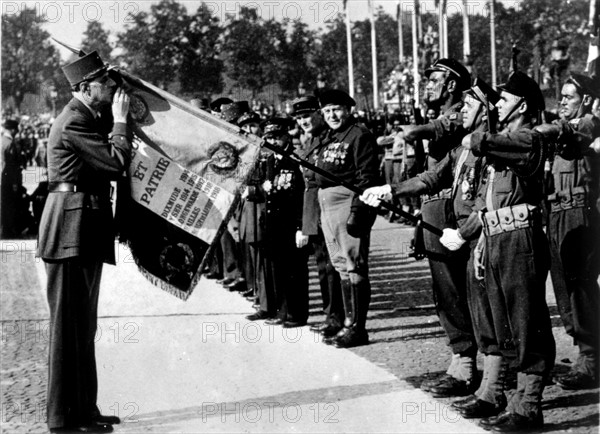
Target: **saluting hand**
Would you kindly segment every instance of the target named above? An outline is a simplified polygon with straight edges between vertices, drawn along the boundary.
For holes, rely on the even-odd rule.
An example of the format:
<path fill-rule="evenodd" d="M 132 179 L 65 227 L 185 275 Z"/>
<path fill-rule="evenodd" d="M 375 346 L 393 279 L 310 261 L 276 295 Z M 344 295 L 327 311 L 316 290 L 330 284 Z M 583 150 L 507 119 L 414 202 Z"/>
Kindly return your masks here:
<path fill-rule="evenodd" d="M 126 123 L 129 110 L 130 99 L 123 89 L 119 87 L 115 93 L 113 98 L 112 109 L 113 117 L 115 123 L 118 122 Z"/>

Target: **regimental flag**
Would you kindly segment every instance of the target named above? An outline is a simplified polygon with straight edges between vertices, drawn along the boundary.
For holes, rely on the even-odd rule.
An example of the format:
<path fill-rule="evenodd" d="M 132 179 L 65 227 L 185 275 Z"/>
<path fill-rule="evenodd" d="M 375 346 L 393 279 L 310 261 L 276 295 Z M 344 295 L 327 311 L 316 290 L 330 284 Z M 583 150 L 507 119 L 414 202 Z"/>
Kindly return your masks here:
<path fill-rule="evenodd" d="M 595 29 L 595 35 L 591 35 L 591 39 L 590 44 L 588 50 L 588 55 L 586 71 L 590 77 L 595 78 L 600 77 L 600 47 L 599 38 L 600 28 Z"/>
<path fill-rule="evenodd" d="M 116 217 L 120 240 L 128 245 L 142 274 L 155 285 L 184 300 L 190 296 L 212 251 L 234 210 L 240 188 L 244 184 L 258 157 L 260 138 L 243 135 L 238 128 L 126 72 L 119 72 L 130 97 L 130 120 L 134 134 L 134 150 L 126 182 L 119 183 Z"/>

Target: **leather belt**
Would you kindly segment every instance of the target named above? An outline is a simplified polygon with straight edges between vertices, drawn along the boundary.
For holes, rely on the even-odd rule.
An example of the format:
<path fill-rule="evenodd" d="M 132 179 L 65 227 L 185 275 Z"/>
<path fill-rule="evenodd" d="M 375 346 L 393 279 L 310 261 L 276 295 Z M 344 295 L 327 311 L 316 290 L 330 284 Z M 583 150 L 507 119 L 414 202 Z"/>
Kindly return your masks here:
<path fill-rule="evenodd" d="M 49 184 L 49 192 L 80 192 L 83 190 L 77 184 L 69 182 L 53 182 Z"/>
<path fill-rule="evenodd" d="M 525 228 L 532 226 L 541 216 L 538 208 L 529 204 L 521 204 L 507 207 L 496 210 L 486 212 L 483 216 L 483 228 L 485 236 L 492 236 Z"/>

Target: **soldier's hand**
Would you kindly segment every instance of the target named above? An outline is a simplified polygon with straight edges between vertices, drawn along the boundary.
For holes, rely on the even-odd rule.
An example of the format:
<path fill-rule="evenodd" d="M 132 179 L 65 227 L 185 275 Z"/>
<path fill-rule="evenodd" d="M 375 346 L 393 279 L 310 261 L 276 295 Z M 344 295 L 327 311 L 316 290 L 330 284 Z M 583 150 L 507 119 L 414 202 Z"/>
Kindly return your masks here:
<path fill-rule="evenodd" d="M 309 238 L 309 237 L 303 234 L 301 230 L 296 231 L 296 247 L 298 248 L 302 248 L 306 246 L 308 242 Z"/>
<path fill-rule="evenodd" d="M 359 196 L 360 200 L 370 206 L 375 207 L 379 207 L 382 199 L 388 201 L 392 199 L 391 186 L 389 185 L 385 185 L 383 186 L 373 187 L 366 189 L 360 197 Z"/>
<path fill-rule="evenodd" d="M 115 93 L 113 98 L 112 109 L 113 118 L 115 123 L 119 122 L 126 123 L 129 110 L 130 99 L 123 89 L 119 87 Z"/>
<path fill-rule="evenodd" d="M 264 191 L 268 193 L 272 189 L 272 185 L 271 181 L 267 180 L 262 184 L 262 189 L 263 187 Z"/>
<path fill-rule="evenodd" d="M 443 234 L 440 238 L 440 243 L 450 251 L 456 251 L 460 249 L 465 242 L 465 241 L 462 237 L 457 229 L 453 229 L 445 228 L 443 230 Z"/>
<path fill-rule="evenodd" d="M 600 154 L 600 137 L 597 137 L 592 143 L 589 147 L 597 154 Z"/>
<path fill-rule="evenodd" d="M 250 188 L 246 187 L 245 188 L 241 195 L 241 199 L 244 200 L 249 196 L 249 189 Z"/>

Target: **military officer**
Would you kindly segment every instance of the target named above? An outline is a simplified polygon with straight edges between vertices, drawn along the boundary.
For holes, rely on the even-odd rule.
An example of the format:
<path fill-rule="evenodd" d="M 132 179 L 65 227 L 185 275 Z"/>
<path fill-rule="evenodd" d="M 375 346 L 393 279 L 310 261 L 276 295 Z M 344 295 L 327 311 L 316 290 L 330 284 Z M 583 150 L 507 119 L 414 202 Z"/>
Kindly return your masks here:
<path fill-rule="evenodd" d="M 127 122 L 129 98 L 107 73 L 107 66 L 94 51 L 64 67 L 63 71 L 71 86 L 74 96 L 52 125 L 48 146 L 48 167 L 49 193 L 41 219 L 37 254 L 44 260 L 47 273 L 47 290 L 50 315 L 49 366 L 47 400 L 47 414 L 49 431 L 112 432 L 112 424 L 120 422 L 116 416 L 101 416 L 96 405 L 98 387 L 97 383 L 94 341 L 97 324 L 97 304 L 103 262 L 115 264 L 113 221 L 110 191 L 110 181 L 119 177 L 128 166 L 131 154 L 131 140 Z M 112 113 L 105 111 L 112 103 Z"/>
<path fill-rule="evenodd" d="M 563 86 L 558 119 L 553 125 L 543 125 L 538 128 L 557 143 L 552 169 L 554 191 L 549 195 L 550 209 L 548 228 L 551 257 L 551 277 L 561 318 L 568 334 L 573 337 L 580 354 L 570 372 L 555 379 L 562 388 L 572 390 L 599 387 L 599 366 L 600 324 L 596 318 L 600 309 L 600 290 L 597 282 L 600 271 L 600 211 L 596 206 L 600 196 L 600 152 L 589 145 L 600 135 L 600 120 L 591 114 L 593 99 L 600 96 L 600 84 L 583 74 L 572 73 Z"/>
<path fill-rule="evenodd" d="M 305 185 L 302 220 L 302 227 L 296 234 L 296 241 L 297 247 L 302 247 L 310 243 L 314 251 L 316 261 L 325 317 L 325 322 L 311 326 L 311 330 L 320 333 L 327 338 L 333 336 L 341 330 L 344 319 L 344 311 L 341 295 L 340 278 L 338 273 L 331 262 L 323 234 L 320 218 L 321 211 L 318 199 L 318 188 L 315 181 L 315 173 L 305 168 L 303 172 Z M 318 99 L 313 96 L 297 98 L 292 102 L 293 108 L 292 114 L 301 130 L 300 142 L 304 144 L 301 156 L 306 159 L 310 159 L 312 154 L 318 147 L 328 128 L 320 112 Z"/>
<path fill-rule="evenodd" d="M 317 173 L 315 177 L 321 209 L 321 223 L 331 260 L 341 279 L 342 296 L 345 313 L 344 327 L 334 338 L 323 340 L 341 348 L 345 348 L 368 344 L 368 334 L 366 328 L 366 321 L 371 295 L 371 289 L 368 273 L 368 257 L 370 238 L 370 231 L 376 216 L 374 211 L 360 200 L 353 192 L 342 186 L 337 185 L 325 177 Z M 357 123 L 350 110 L 356 103 L 346 92 L 334 89 L 320 93 L 319 101 L 324 118 L 330 129 L 320 142 L 317 149 L 311 154 L 311 162 L 319 167 L 360 188 L 367 188 L 379 184 L 379 162 L 376 142 L 374 137 L 364 126 Z"/>
<path fill-rule="evenodd" d="M 275 306 L 275 317 L 265 322 L 270 325 L 281 325 L 285 328 L 299 327 L 306 325 L 309 311 L 308 286 L 308 250 L 306 246 L 296 246 L 296 235 L 302 226 L 302 217 L 304 182 L 298 165 L 277 153 L 271 153 L 266 162 L 267 171 L 266 180 L 263 186 L 266 196 L 266 243 L 265 252 L 267 263 L 267 279 L 270 280 L 273 291 L 264 293 L 267 304 Z M 289 153 L 293 147 L 292 139 L 288 132 L 292 123 L 290 119 L 274 117 L 266 121 L 263 127 L 263 137 L 269 143 Z M 269 300 L 270 295 L 274 296 L 273 301 Z"/>
<path fill-rule="evenodd" d="M 541 208 L 544 161 L 546 150 L 541 134 L 531 130 L 544 107 L 544 99 L 535 81 L 522 72 L 515 72 L 501 89 L 501 98 L 498 104 L 498 113 L 502 129 L 500 134 L 475 132 L 465 136 L 462 143 L 476 155 L 485 156 L 486 162 L 477 198 L 477 211 L 468 218 L 472 223 L 483 223 L 483 240 L 485 252 L 483 258 L 476 251 L 475 263 L 483 262 L 486 289 L 490 303 L 494 328 L 502 357 L 517 373 L 517 391 L 509 400 L 506 410 L 497 415 L 480 421 L 484 428 L 499 432 L 515 432 L 540 428 L 543 424 L 541 402 L 545 383 L 554 364 L 555 346 L 545 295 L 545 286 L 548 267 L 548 244 L 542 227 Z M 461 229 L 441 240 L 447 246 L 459 245 L 464 237 Z"/>

